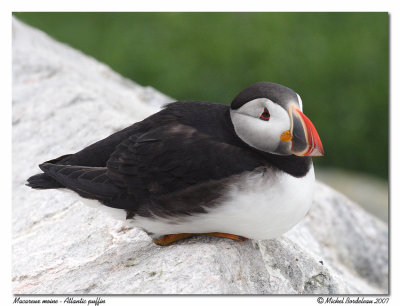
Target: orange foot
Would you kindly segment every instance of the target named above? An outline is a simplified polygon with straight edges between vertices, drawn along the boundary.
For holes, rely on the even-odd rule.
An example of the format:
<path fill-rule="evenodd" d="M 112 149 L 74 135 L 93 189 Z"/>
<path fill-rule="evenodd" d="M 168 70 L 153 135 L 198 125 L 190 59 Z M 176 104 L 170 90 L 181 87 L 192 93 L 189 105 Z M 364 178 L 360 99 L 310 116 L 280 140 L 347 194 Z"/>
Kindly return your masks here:
<path fill-rule="evenodd" d="M 210 233 L 191 233 L 171 234 L 162 236 L 160 239 L 153 239 L 153 242 L 158 245 L 163 246 L 169 245 L 177 241 L 188 238 L 198 235 L 204 235 L 217 237 L 226 238 L 238 241 L 244 241 L 248 240 L 248 238 L 241 236 L 226 233 L 212 232 Z"/>

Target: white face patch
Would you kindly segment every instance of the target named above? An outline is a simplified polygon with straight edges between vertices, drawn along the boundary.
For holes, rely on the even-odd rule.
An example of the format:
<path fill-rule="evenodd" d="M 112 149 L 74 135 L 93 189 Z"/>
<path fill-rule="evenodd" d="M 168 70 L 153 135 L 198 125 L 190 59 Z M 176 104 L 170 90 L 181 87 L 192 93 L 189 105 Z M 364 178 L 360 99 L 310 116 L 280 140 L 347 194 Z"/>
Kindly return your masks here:
<path fill-rule="evenodd" d="M 266 98 L 259 98 L 248 102 L 238 109 L 230 111 L 231 118 L 235 131 L 239 138 L 240 138 L 249 145 L 260 150 L 273 153 L 278 147 L 281 141 L 280 137 L 283 132 L 290 129 L 290 117 L 286 110 L 279 105 Z M 267 121 L 259 119 L 265 107 L 270 114 L 270 119 Z"/>

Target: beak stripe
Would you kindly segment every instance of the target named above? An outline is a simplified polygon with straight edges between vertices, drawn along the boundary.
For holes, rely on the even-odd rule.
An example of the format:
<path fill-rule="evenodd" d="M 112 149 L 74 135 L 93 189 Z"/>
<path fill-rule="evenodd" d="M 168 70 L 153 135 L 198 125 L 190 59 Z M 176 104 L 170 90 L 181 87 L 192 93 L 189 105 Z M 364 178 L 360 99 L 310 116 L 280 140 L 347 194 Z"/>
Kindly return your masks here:
<path fill-rule="evenodd" d="M 303 121 L 306 129 L 307 131 L 306 135 L 309 146 L 308 150 L 304 154 L 304 156 L 323 156 L 324 154 L 322 143 L 316 130 L 314 126 L 310 120 L 298 109 L 296 109 Z"/>

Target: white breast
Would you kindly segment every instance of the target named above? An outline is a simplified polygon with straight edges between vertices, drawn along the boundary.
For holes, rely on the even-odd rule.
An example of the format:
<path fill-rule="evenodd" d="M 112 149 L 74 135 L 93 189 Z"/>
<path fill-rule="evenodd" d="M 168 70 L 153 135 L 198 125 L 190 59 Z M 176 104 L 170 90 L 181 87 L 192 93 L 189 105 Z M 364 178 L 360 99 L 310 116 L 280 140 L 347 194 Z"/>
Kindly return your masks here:
<path fill-rule="evenodd" d="M 214 208 L 210 208 L 207 213 L 194 216 L 172 219 L 135 217 L 133 225 L 141 227 L 150 232 L 158 234 L 191 233 L 218 232 L 229 233 L 260 240 L 274 238 L 279 236 L 287 231 L 295 225 L 306 215 L 312 204 L 314 181 L 314 171 L 313 166 L 305 177 L 296 178 L 281 171 L 272 177 L 270 173 L 249 173 L 241 176 L 230 188 L 225 201 Z"/>

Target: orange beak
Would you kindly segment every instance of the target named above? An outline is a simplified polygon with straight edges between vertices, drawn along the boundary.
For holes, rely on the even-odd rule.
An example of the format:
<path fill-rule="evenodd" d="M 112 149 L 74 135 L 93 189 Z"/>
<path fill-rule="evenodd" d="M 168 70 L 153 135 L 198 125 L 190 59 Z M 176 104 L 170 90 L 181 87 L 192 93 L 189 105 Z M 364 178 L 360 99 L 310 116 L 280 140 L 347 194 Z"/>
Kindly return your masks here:
<path fill-rule="evenodd" d="M 291 127 L 290 131 L 292 144 L 291 150 L 293 154 L 300 156 L 323 156 L 324 154 L 322 143 L 318 134 L 314 126 L 310 120 L 304 115 L 296 105 L 292 105 L 289 112 L 291 120 Z"/>

